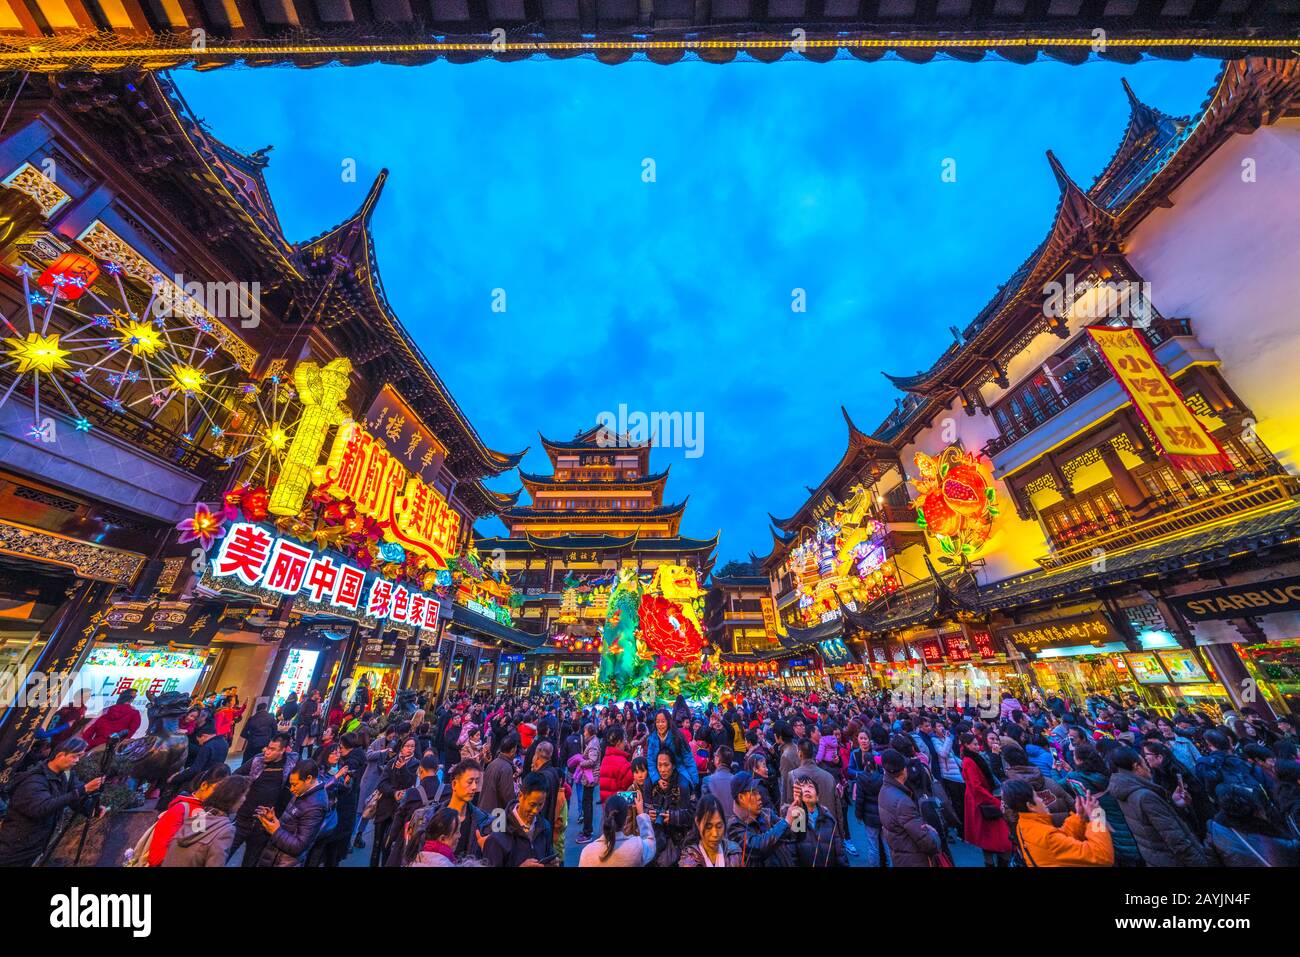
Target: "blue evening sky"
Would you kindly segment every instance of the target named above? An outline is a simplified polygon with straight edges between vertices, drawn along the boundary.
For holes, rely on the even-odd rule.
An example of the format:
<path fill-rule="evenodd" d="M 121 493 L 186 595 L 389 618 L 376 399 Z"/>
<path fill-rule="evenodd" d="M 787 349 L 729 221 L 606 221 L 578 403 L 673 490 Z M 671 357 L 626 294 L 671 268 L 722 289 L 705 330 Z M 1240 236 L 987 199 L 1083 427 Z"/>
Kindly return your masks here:
<path fill-rule="evenodd" d="M 582 60 L 451 66 L 228 70 L 177 75 L 183 94 L 216 135 L 245 152 L 273 143 L 268 179 L 286 235 L 295 242 L 316 235 L 354 212 L 381 167 L 391 171 L 374 223 L 381 274 L 390 301 L 489 446 L 509 452 L 531 446 L 524 468 L 550 471 L 536 434 L 568 439 L 608 409 L 702 413 L 702 455 L 666 447 L 651 456 L 656 469 L 672 464 L 668 500 L 690 497 L 682 534 L 704 538 L 723 530 L 718 563 L 770 550 L 766 513 L 791 514 L 842 455 L 846 436 L 840 404 L 869 432 L 880 424 L 897 395 L 879 373 L 909 374 L 930 365 L 951 339 L 948 326 L 964 327 L 1046 233 L 1059 193 L 1043 153 L 1050 148 L 1085 187 L 1114 152 L 1129 114 L 1120 76 L 1148 103 L 1177 116 L 1196 112 L 1219 69 L 1215 62 L 1014 66 L 1006 63 L 807 62 L 607 66 Z M 791 311 L 794 288 L 806 289 L 807 312 Z M 505 290 L 506 311 L 492 312 L 493 289 Z M 516 474 L 489 483 L 501 491 L 519 487 Z M 948 158 L 956 160 L 956 183 L 941 179 Z M 656 182 L 642 181 L 646 158 L 654 159 Z M 355 160 L 356 182 L 342 177 L 346 160 Z M 500 532 L 494 519 L 478 525 L 484 533 Z"/>

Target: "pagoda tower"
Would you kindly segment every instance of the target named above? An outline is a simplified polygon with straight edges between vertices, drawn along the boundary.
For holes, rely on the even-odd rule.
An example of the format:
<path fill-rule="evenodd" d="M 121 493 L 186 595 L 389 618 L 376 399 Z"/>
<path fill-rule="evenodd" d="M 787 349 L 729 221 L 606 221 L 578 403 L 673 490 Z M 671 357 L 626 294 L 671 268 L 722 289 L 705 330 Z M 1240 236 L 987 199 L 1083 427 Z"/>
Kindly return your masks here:
<path fill-rule="evenodd" d="M 481 537 L 475 541 L 483 560 L 503 564 L 514 586 L 526 600 L 516 626 L 546 636 L 547 642 L 531 654 L 535 689 L 570 690 L 595 674 L 599 658 L 599 629 L 605 615 L 605 603 L 592 594 L 627 566 L 646 576 L 663 564 L 690 566 L 702 581 L 712 568 L 718 537 L 695 539 L 679 534 L 687 500 L 665 505 L 665 487 L 670 471 L 651 472 L 651 443 L 634 443 L 597 425 L 563 442 L 540 437 L 552 469 L 549 475 L 518 472 L 531 501 L 505 509 L 499 514 L 509 533 L 506 537 Z"/>

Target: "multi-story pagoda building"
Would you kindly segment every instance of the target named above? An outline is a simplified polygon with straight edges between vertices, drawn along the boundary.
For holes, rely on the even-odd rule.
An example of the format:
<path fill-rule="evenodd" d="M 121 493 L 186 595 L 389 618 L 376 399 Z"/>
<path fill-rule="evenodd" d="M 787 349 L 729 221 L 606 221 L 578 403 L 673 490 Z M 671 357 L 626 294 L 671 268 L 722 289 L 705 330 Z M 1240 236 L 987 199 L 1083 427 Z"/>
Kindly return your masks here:
<path fill-rule="evenodd" d="M 529 675 L 535 686 L 562 689 L 589 679 L 596 669 L 608 585 L 620 567 L 634 567 L 640 575 L 651 573 L 660 565 L 673 564 L 691 567 L 702 581 L 710 571 L 719 536 L 701 540 L 680 535 L 680 526 L 687 502 L 664 503 L 669 470 L 650 471 L 651 443 L 636 443 L 595 426 L 564 442 L 540 437 L 552 468 L 550 476 L 519 472 L 531 501 L 525 505 L 515 504 L 500 511 L 509 535 L 477 539 L 477 547 L 484 562 L 507 572 L 514 588 L 525 596 L 517 627 L 546 637 L 546 644 L 530 654 Z"/>

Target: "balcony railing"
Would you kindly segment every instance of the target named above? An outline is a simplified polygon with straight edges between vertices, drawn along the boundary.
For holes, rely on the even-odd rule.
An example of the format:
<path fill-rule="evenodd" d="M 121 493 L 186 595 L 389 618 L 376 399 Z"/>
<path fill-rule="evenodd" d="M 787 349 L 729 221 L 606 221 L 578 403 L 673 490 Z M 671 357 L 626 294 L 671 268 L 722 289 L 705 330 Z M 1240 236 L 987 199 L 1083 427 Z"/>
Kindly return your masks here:
<path fill-rule="evenodd" d="M 1169 535 L 1192 530 L 1215 522 L 1282 505 L 1300 494 L 1300 477 L 1282 473 L 1249 482 L 1231 490 L 1190 503 L 1139 521 L 1131 521 L 1117 528 L 1089 536 L 1036 560 L 1043 568 L 1053 569 L 1092 559 L 1099 549 L 1111 552 L 1150 542 Z"/>
<path fill-rule="evenodd" d="M 994 406 L 994 414 L 1001 432 L 984 445 L 985 454 L 991 456 L 1001 452 L 1101 386 L 1114 378 L 1099 354 L 1094 353 L 1088 365 L 1057 376 L 1058 390 L 1046 391 L 1040 388 L 1034 389 L 1033 401 L 1023 401 L 1032 386 L 1019 386 Z M 1190 320 L 1182 318 L 1158 318 L 1144 330 L 1153 348 L 1174 336 L 1191 336 Z M 1016 414 L 999 415 L 1004 410 L 1009 410 L 1010 404 L 1020 398 Z"/>

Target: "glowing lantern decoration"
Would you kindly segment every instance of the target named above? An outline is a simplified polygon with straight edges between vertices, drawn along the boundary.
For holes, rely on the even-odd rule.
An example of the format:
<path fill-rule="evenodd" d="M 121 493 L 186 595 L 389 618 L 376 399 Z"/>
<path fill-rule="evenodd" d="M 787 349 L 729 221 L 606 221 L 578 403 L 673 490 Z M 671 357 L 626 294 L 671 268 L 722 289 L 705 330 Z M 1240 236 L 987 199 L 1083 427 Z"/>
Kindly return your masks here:
<path fill-rule="evenodd" d="M 991 533 L 992 521 L 998 514 L 995 489 L 976 455 L 950 445 L 935 458 L 918 452 L 915 458 L 918 474 L 915 484 L 920 494 L 914 504 L 918 513 L 918 523 L 937 539 L 944 554 L 940 560 L 950 564 L 964 564 L 983 547 Z"/>
<path fill-rule="evenodd" d="M 202 393 L 207 377 L 203 370 L 193 366 L 174 363 L 171 367 L 171 383 L 174 388 L 188 395 L 197 395 Z"/>
<path fill-rule="evenodd" d="M 50 374 L 59 369 L 64 369 L 68 367 L 65 357 L 69 354 L 68 350 L 61 349 L 58 334 L 52 334 L 45 336 L 32 332 L 22 339 L 14 337 L 5 339 L 10 357 L 18 363 L 17 372 L 20 374 L 30 372 Z"/>
<path fill-rule="evenodd" d="M 269 510 L 274 515 L 295 516 L 301 508 L 311 483 L 312 472 L 317 466 L 330 427 L 342 421 L 345 412 L 340 407 L 346 395 L 353 366 L 347 358 L 337 358 L 321 367 L 314 362 L 302 362 L 294 369 L 293 378 L 304 409 L 271 496 Z"/>
<path fill-rule="evenodd" d="M 119 337 L 123 347 L 129 349 L 135 356 L 151 356 L 162 348 L 163 344 L 160 330 L 153 325 L 135 320 L 129 320 L 119 331 Z"/>
<path fill-rule="evenodd" d="M 100 274 L 100 267 L 91 258 L 75 253 L 63 253 L 41 273 L 37 281 L 42 290 L 64 300 L 73 301 L 81 297 L 88 288 L 93 285 Z"/>
<path fill-rule="evenodd" d="M 644 595 L 640 604 L 640 620 L 642 637 L 647 648 L 655 655 L 676 660 L 684 660 L 697 656 L 703 645 L 703 639 L 695 625 L 679 611 L 680 606 L 671 600 L 658 595 Z"/>

